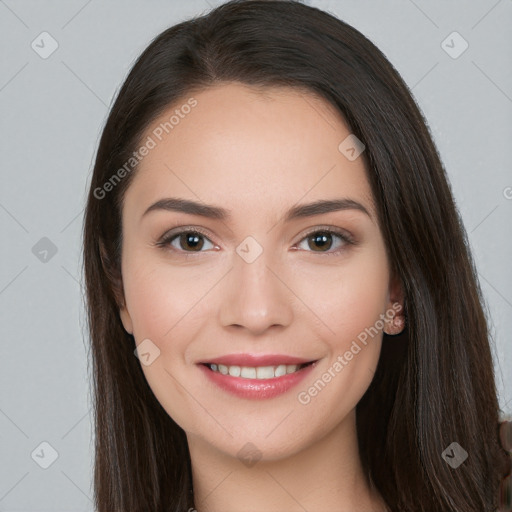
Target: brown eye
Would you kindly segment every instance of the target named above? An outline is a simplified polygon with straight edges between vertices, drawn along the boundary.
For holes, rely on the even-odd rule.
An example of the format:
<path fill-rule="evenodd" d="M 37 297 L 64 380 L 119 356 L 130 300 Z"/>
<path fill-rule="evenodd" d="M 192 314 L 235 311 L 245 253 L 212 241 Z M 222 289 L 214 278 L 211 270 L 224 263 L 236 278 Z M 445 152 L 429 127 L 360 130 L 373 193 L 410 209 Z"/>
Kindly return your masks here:
<path fill-rule="evenodd" d="M 183 230 L 183 231 L 172 233 L 165 236 L 163 238 L 158 244 L 159 246 L 164 247 L 170 246 L 172 251 L 190 253 L 197 252 L 204 252 L 205 246 L 205 242 L 211 244 L 211 247 L 206 246 L 206 249 L 213 248 L 214 246 L 205 235 L 195 230 Z"/>
<path fill-rule="evenodd" d="M 307 238 L 313 243 L 308 246 L 316 251 L 315 247 L 319 247 L 321 251 L 324 249 L 329 250 L 332 245 L 332 234 L 325 232 L 319 232 Z"/>
<path fill-rule="evenodd" d="M 194 251 L 199 250 L 203 247 L 204 243 L 202 235 L 192 232 L 185 232 L 187 233 L 182 233 L 178 236 L 181 246 L 186 249 L 190 248 Z"/>
<path fill-rule="evenodd" d="M 324 253 L 331 254 L 336 254 L 343 250 L 347 244 L 353 243 L 351 239 L 344 233 L 328 229 L 320 230 L 317 229 L 306 236 L 301 242 L 302 243 L 307 242 L 307 246 L 310 252 Z M 341 241 L 336 245 L 335 240 L 337 237 Z M 330 250 L 334 247 L 334 250 Z"/>

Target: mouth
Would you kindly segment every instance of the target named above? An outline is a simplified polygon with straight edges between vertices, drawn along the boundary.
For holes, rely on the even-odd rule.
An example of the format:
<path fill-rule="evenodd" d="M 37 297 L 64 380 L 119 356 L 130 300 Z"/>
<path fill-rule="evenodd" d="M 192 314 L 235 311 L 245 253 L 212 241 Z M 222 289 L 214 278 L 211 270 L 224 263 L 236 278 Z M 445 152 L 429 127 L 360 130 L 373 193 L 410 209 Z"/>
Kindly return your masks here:
<path fill-rule="evenodd" d="M 285 356 L 265 356 L 256 358 L 252 356 L 239 355 L 224 356 L 221 363 L 220 358 L 215 361 L 203 362 L 197 364 L 208 381 L 218 389 L 243 399 L 261 400 L 274 398 L 284 394 L 297 386 L 311 375 L 315 367 L 320 360 L 304 361 L 306 360 Z M 265 364 L 265 366 L 245 366 L 249 364 Z M 236 362 L 240 363 L 241 358 L 245 365 L 233 364 Z"/>
<path fill-rule="evenodd" d="M 300 372 L 306 368 L 315 364 L 318 360 L 311 361 L 299 364 L 285 364 L 262 366 L 249 366 L 229 365 L 217 363 L 199 363 L 215 373 L 246 379 L 266 380 L 278 378 L 283 376 Z"/>

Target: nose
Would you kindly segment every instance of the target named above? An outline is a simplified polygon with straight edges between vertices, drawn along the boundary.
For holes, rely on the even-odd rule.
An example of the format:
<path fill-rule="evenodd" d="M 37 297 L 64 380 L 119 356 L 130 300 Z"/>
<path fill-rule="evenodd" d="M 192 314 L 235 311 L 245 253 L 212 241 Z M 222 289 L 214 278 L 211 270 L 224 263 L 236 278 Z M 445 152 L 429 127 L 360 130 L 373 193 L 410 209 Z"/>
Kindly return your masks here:
<path fill-rule="evenodd" d="M 268 256 L 265 250 L 255 261 L 249 262 L 235 254 L 233 267 L 223 281 L 222 298 L 219 313 L 220 324 L 225 328 L 243 328 L 255 335 L 265 333 L 269 327 L 285 327 L 291 324 L 293 316 L 292 304 L 294 304 L 292 288 L 286 281 L 283 271 Z"/>

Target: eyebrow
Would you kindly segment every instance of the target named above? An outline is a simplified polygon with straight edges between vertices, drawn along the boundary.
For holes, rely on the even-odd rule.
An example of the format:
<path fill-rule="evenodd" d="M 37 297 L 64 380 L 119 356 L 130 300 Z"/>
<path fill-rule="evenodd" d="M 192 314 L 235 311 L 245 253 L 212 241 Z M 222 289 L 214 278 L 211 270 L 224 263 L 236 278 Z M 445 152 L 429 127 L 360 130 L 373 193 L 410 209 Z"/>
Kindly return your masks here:
<path fill-rule="evenodd" d="M 195 215 L 218 220 L 229 220 L 231 217 L 231 212 L 221 207 L 202 203 L 186 199 L 178 198 L 165 198 L 156 202 L 147 208 L 142 217 L 146 216 L 149 212 L 159 210 L 172 211 Z M 298 205 L 293 207 L 287 211 L 284 220 L 286 222 L 300 218 L 304 218 L 336 211 L 351 210 L 356 210 L 362 212 L 371 218 L 371 216 L 367 209 L 360 203 L 352 199 L 346 198 L 326 200 L 319 200 L 311 203 Z"/>

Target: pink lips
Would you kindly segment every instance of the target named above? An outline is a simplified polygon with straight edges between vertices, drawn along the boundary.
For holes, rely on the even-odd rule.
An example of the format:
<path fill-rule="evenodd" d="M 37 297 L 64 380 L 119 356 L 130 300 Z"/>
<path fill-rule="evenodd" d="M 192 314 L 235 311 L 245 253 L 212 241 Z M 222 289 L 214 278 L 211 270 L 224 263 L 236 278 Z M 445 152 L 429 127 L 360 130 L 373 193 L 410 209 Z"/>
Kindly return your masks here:
<path fill-rule="evenodd" d="M 317 362 L 297 357 L 281 355 L 272 355 L 233 354 L 206 361 L 197 365 L 209 380 L 221 389 L 239 397 L 249 399 L 266 399 L 275 397 L 286 392 L 310 375 Z M 211 370 L 208 364 L 223 364 L 227 366 L 247 366 L 251 367 L 262 366 L 278 366 L 282 364 L 294 364 L 299 365 L 313 362 L 292 373 L 268 379 L 252 379 L 225 375 L 219 372 Z"/>

